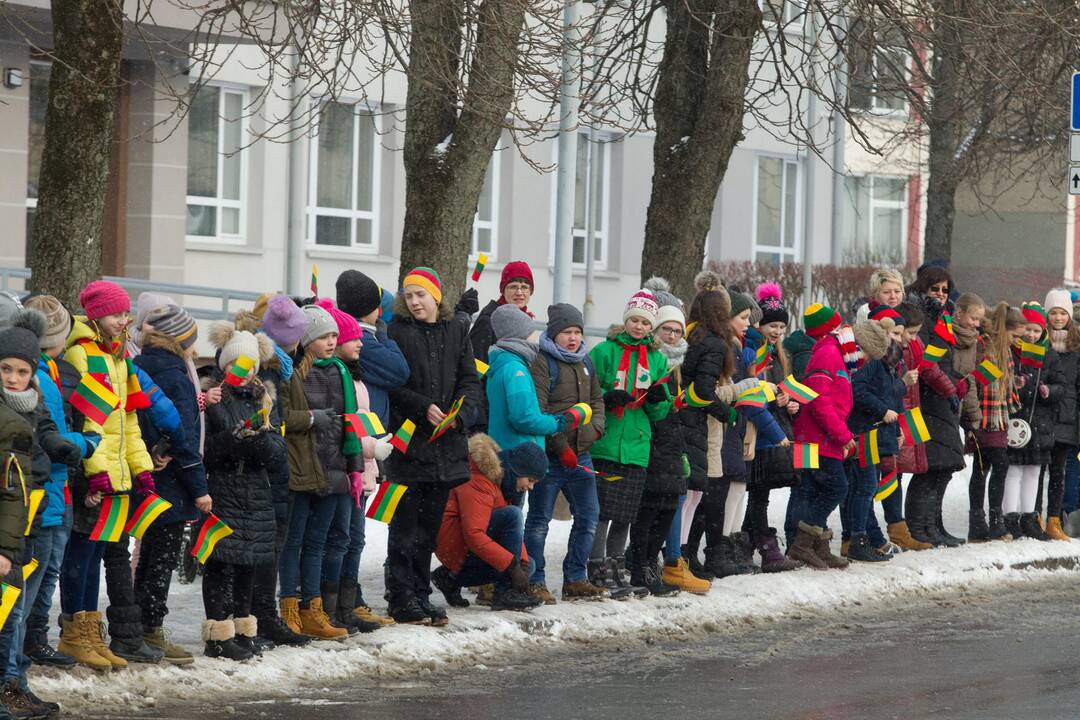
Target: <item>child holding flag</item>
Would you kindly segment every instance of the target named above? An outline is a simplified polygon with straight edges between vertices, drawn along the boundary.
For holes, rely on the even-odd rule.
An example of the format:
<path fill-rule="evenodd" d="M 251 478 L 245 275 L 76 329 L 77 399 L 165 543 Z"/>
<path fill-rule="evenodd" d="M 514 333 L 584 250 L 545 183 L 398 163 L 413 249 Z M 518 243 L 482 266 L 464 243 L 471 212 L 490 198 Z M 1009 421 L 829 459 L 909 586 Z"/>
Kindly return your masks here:
<path fill-rule="evenodd" d="M 278 429 L 268 423 L 276 389 L 258 379 L 259 366 L 273 356 L 272 342 L 265 336 L 236 330 L 232 323 L 218 321 L 211 326 L 210 341 L 218 350 L 215 384 L 222 388 L 221 401 L 207 409 L 205 455 L 208 488 L 213 501 L 213 511 L 203 528 L 217 520 L 232 531 L 215 544 L 205 566 L 202 589 L 206 619 L 201 630 L 206 657 L 246 660 L 273 645 L 257 637 L 258 625 L 252 611 L 256 566 L 274 563 L 275 518 L 268 470 L 286 462 L 285 442 Z M 255 361 L 238 385 L 223 381 L 241 357 Z"/>
<path fill-rule="evenodd" d="M 1048 314 L 1048 333 L 1051 346 L 1058 356 L 1064 380 L 1063 395 L 1055 410 L 1054 446 L 1050 463 L 1046 510 L 1046 534 L 1050 539 L 1068 541 L 1070 537 L 1062 530 L 1062 517 L 1066 463 L 1070 458 L 1075 459 L 1080 449 L 1080 408 L 1077 401 L 1080 396 L 1080 328 L 1072 317 L 1072 305 L 1070 292 L 1066 289 L 1058 288 L 1048 292 L 1044 305 Z"/>
<path fill-rule="evenodd" d="M 84 417 L 74 426 L 103 438 L 93 455 L 83 461 L 82 472 L 71 475 L 73 526 L 61 573 L 62 636 L 58 649 L 71 656 L 74 651 L 98 668 L 103 658 L 114 667 L 126 667 L 128 662 L 157 662 L 163 656 L 143 642 L 141 609 L 134 602 L 130 569 L 112 579 L 117 586 L 110 595 L 132 598 L 130 605 L 111 605 L 108 610 L 112 646 L 107 647 L 98 633 L 102 615 L 97 610 L 101 565 L 108 542 L 94 539 L 96 528 L 110 529 L 117 522 L 122 530 L 127 513 L 118 511 L 129 506 L 132 489 L 144 496 L 156 490 L 152 473 L 154 466 L 141 435 L 136 411 L 151 405 L 138 379 L 134 365 L 125 355 L 131 303 L 126 290 L 111 282 L 94 280 L 79 295 L 86 317 L 76 317 L 64 357 L 82 376 L 68 402 Z M 95 661 L 83 645 L 88 642 L 100 658 Z M 119 510 L 110 518 L 103 513 L 114 506 Z M 109 528 L 98 521 L 109 520 Z"/>
<path fill-rule="evenodd" d="M 406 452 L 391 454 L 387 464 L 388 475 L 407 488 L 390 523 L 388 546 L 390 613 L 396 622 L 442 626 L 449 622 L 444 610 L 431 604 L 430 565 L 450 490 L 470 478 L 467 430 L 475 419 L 481 396 L 473 351 L 465 324 L 452 319 L 449 304 L 444 302 L 439 274 L 430 268 L 417 267 L 407 273 L 394 308 L 395 320 L 388 333 L 398 345 L 412 370 L 407 384 L 391 392 L 391 427 L 399 427 L 408 419 L 417 427 Z M 446 431 L 432 440 L 437 429 Z"/>

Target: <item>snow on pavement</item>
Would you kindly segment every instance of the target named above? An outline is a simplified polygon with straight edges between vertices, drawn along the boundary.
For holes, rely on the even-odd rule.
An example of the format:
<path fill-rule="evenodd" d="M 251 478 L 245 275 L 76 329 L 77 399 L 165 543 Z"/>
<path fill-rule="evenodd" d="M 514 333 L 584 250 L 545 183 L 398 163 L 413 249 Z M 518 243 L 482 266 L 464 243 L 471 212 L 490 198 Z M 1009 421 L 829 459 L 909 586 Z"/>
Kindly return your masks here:
<path fill-rule="evenodd" d="M 1014 566 L 1059 558 L 1080 558 L 1080 541 L 1045 543 L 1028 540 L 905 554 L 881 565 L 855 565 L 845 571 L 820 572 L 807 569 L 776 575 L 744 576 L 717 581 L 704 598 L 683 593 L 675 598 L 559 604 L 526 613 L 497 613 L 481 607 L 449 611 L 451 622 L 447 628 L 391 627 L 336 643 L 318 643 L 302 649 L 281 648 L 247 664 L 201 657 L 200 627 L 203 617 L 200 583 L 173 586 L 166 625 L 177 640 L 196 654 L 196 662 L 190 667 L 142 666 L 101 676 L 83 668 L 69 672 L 32 668 L 30 685 L 43 698 L 63 701 L 65 712 L 124 707 L 152 707 L 160 703 L 246 697 L 282 698 L 359 678 L 404 678 L 497 662 L 499 658 L 556 643 L 589 643 L 624 638 L 629 642 L 653 633 L 718 632 L 748 624 L 858 603 L 896 600 L 955 587 L 1024 581 L 1041 572 Z M 385 556 L 386 526 L 370 521 L 361 578 L 368 604 L 383 610 L 381 565 Z M 945 523 L 954 534 L 964 535 L 967 527 L 967 475 L 960 472 L 948 491 Z M 553 521 L 546 551 L 549 587 L 557 591 L 570 523 Z M 769 515 L 774 525 L 781 525 L 787 494 L 774 491 Z M 834 516 L 831 523 L 839 535 L 839 518 Z M 442 597 L 437 591 L 432 599 L 441 604 Z"/>

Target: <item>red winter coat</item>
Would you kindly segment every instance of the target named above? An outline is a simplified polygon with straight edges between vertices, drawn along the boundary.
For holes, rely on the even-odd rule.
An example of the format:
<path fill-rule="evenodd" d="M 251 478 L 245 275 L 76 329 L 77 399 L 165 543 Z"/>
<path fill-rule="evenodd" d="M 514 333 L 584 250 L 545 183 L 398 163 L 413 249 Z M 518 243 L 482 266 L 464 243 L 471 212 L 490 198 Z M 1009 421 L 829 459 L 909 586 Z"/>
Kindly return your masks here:
<path fill-rule="evenodd" d="M 441 562 L 455 574 L 460 571 L 469 551 L 498 571 L 506 571 L 516 558 L 486 533 L 493 511 L 508 506 L 500 487 L 503 473 L 498 454 L 498 446 L 487 435 L 477 434 L 469 440 L 470 480 L 451 491 L 445 510 L 438 536 L 436 555 Z M 524 562 L 528 560 L 523 544 L 519 556 Z"/>
<path fill-rule="evenodd" d="M 902 442 L 897 458 L 897 472 L 905 474 L 919 474 L 927 472 L 928 468 L 925 444 L 906 444 Z M 904 365 L 907 370 L 919 368 L 923 357 L 923 348 L 917 337 L 904 348 L 903 357 Z M 920 380 L 908 388 L 904 400 L 905 411 L 921 406 L 920 387 L 922 380 L 922 373 L 920 370 Z"/>
<path fill-rule="evenodd" d="M 842 460 L 844 456 L 844 447 L 853 437 L 847 426 L 847 420 L 852 408 L 853 400 L 850 379 L 845 366 L 838 339 L 835 335 L 827 335 L 815 344 L 802 382 L 818 393 L 818 397 L 805 406 L 795 419 L 793 427 L 794 437 L 797 442 L 819 444 L 819 456 Z"/>

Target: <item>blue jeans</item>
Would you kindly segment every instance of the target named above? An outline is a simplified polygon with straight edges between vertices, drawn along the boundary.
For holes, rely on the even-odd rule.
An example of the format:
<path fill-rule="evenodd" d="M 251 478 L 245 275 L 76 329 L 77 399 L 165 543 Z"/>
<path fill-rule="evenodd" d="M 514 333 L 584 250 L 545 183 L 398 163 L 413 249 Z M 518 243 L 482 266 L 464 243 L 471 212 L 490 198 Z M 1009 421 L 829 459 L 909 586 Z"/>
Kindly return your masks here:
<path fill-rule="evenodd" d="M 664 554 L 664 560 L 667 565 L 675 565 L 681 556 L 681 551 L 680 538 L 681 540 L 682 507 L 685 500 L 685 495 L 679 496 L 678 506 L 675 512 L 668 535 L 665 541 Z"/>
<path fill-rule="evenodd" d="M 64 532 L 63 525 L 49 528 L 40 528 L 34 538 L 26 538 L 23 558 L 28 561 L 32 558 L 37 559 L 39 564 L 37 569 L 26 581 L 18 602 L 22 611 L 22 620 L 16 628 L 8 659 L 5 680 L 18 679 L 21 685 L 25 685 L 26 673 L 32 663 L 29 657 L 23 655 L 24 643 L 28 630 L 29 612 L 26 608 L 32 608 L 42 586 L 46 566 L 52 554 L 57 535 L 56 531 Z"/>
<path fill-rule="evenodd" d="M 548 473 L 535 486 L 529 494 L 529 507 L 525 527 L 525 544 L 530 559 L 531 583 L 546 585 L 544 554 L 547 534 L 558 493 L 562 492 L 568 500 L 573 517 L 567 552 L 563 562 L 564 583 L 586 580 L 587 574 L 587 564 L 594 540 L 599 514 L 595 475 L 580 468 L 568 469 L 555 462 L 549 465 Z M 591 457 L 583 453 L 579 458 L 579 463 L 588 468 L 592 467 Z"/>
<path fill-rule="evenodd" d="M 801 485 L 805 485 L 805 507 L 799 519 L 810 525 L 826 529 L 829 516 L 839 505 L 847 494 L 848 484 L 843 462 L 837 459 L 820 457 L 820 470 L 804 470 Z"/>
<path fill-rule="evenodd" d="M 300 600 L 305 603 L 320 596 L 324 557 L 326 552 L 327 538 L 340 496 L 336 495 L 321 496 L 312 492 L 291 492 L 288 533 L 279 563 L 280 586 L 280 598 L 296 598 L 298 584 L 300 588 Z"/>
<path fill-rule="evenodd" d="M 91 541 L 88 534 L 73 531 L 70 536 L 60 574 L 61 604 L 62 613 L 69 616 L 82 611 L 97 611 L 102 560 L 108 543 Z"/>
<path fill-rule="evenodd" d="M 799 521 L 805 517 L 810 499 L 810 483 L 805 477 L 806 470 L 804 471 L 798 484 L 791 488 L 785 519 L 784 530 L 786 539 L 789 546 L 794 542 L 797 533 Z"/>
<path fill-rule="evenodd" d="M 63 561 L 71 532 L 72 514 L 67 511 L 63 525 L 47 529 L 53 533 L 52 549 L 48 559 L 39 557 L 40 566 L 36 574 L 41 574 L 41 580 L 37 594 L 27 618 L 27 632 L 32 645 L 40 646 L 48 643 L 49 619 L 55 590 L 57 586 Z"/>
<path fill-rule="evenodd" d="M 524 531 L 523 516 L 520 509 L 512 505 L 492 511 L 486 534 L 514 556 L 516 563 L 520 556 Z M 494 583 L 497 594 L 511 590 L 510 576 L 506 570 L 499 570 L 486 563 L 470 551 L 466 556 L 460 571 L 454 575 L 459 586 L 476 586 Z"/>
<path fill-rule="evenodd" d="M 877 487 L 878 479 L 878 467 L 874 464 L 862 469 L 857 461 L 849 461 L 846 468 L 850 481 L 847 494 L 841 511 L 842 525 L 848 536 L 855 537 L 867 534 L 867 527 L 869 516 L 873 514 L 873 497 Z"/>
<path fill-rule="evenodd" d="M 362 552 L 365 546 L 365 510 L 367 498 L 362 495 L 361 506 L 358 508 L 352 496 L 348 496 L 347 509 L 339 505 L 329 532 L 327 558 L 324 562 L 324 579 L 329 582 L 349 580 L 356 581 L 358 578 Z M 339 560 L 337 573 L 333 575 L 330 563 L 330 545 L 339 540 L 344 535 L 347 539 L 347 549 Z"/>
<path fill-rule="evenodd" d="M 350 494 L 334 495 L 336 501 L 333 516 L 326 537 L 326 545 L 322 568 L 322 581 L 328 583 L 339 584 L 343 573 L 343 563 L 351 547 L 351 532 L 353 511 L 355 510 L 355 501 Z M 359 563 L 359 554 L 356 558 L 357 568 Z"/>
<path fill-rule="evenodd" d="M 1080 461 L 1076 456 L 1070 455 L 1067 460 L 1065 470 L 1065 489 L 1063 501 L 1063 509 L 1066 513 L 1070 513 L 1080 508 Z"/>
<path fill-rule="evenodd" d="M 24 596 L 20 593 L 0 633 L 0 655 L 4 660 L 5 669 L 4 680 L 7 681 L 20 678 L 17 656 L 20 655 L 21 646 L 25 633 L 25 626 L 22 622 L 23 618 Z M 20 685 L 24 685 L 24 681 L 20 681 Z"/>

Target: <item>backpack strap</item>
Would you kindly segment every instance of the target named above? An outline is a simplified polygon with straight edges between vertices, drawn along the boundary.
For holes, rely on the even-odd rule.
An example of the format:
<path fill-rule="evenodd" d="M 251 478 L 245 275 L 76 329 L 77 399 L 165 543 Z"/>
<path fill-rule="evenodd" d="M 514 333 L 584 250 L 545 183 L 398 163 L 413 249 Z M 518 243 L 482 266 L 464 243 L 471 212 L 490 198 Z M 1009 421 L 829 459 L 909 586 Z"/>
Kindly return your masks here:
<path fill-rule="evenodd" d="M 553 357 L 549 354 L 545 352 L 543 354 L 547 362 L 549 373 L 549 394 L 555 389 L 558 379 L 560 371 L 560 363 Z M 590 356 L 586 354 L 583 361 L 588 374 L 591 376 L 595 374 L 595 370 L 593 362 Z"/>

